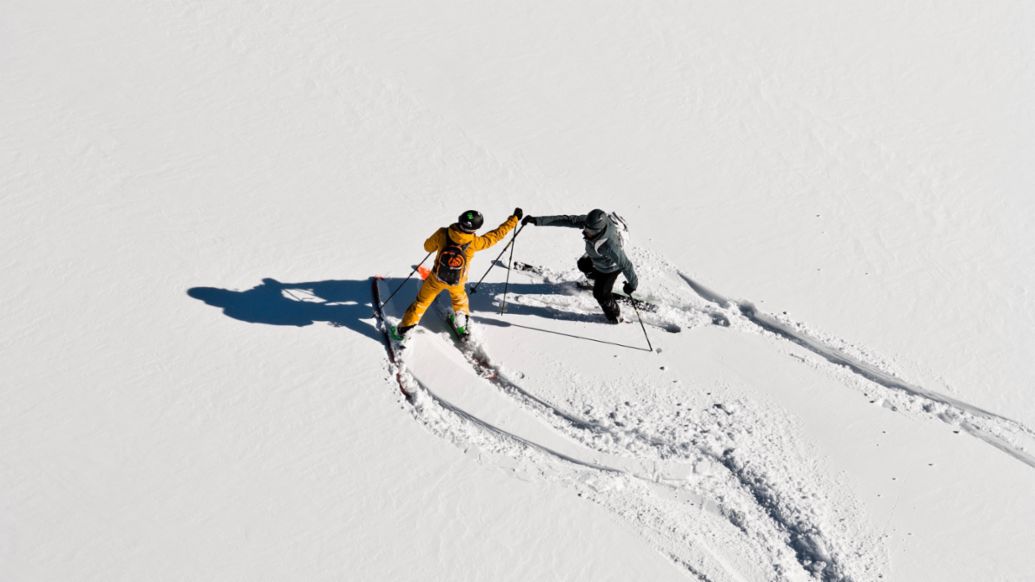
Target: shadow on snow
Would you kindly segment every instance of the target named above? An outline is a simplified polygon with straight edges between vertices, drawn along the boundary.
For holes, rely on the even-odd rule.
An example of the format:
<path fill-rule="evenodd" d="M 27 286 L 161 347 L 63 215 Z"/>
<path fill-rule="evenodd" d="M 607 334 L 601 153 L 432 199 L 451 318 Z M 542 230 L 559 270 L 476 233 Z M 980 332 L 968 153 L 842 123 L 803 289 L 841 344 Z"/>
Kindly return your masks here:
<path fill-rule="evenodd" d="M 347 328 L 378 342 L 382 341 L 374 322 L 370 280 L 330 280 L 311 282 L 287 283 L 266 277 L 259 285 L 247 290 L 237 290 L 212 287 L 194 287 L 187 290 L 187 295 L 208 305 L 222 309 L 225 316 L 241 321 L 260 324 L 302 327 L 322 322 L 338 327 Z M 516 304 L 508 300 L 506 313 L 541 317 L 549 319 L 573 321 L 602 321 L 602 315 L 567 312 L 547 307 Z M 482 283 L 475 294 L 469 291 L 470 305 L 473 314 L 498 313 L 500 299 L 504 291 L 504 283 Z M 419 287 L 419 281 L 396 278 L 384 280 L 391 292 L 405 282 L 404 286 L 386 308 L 389 315 L 399 316 L 406 305 L 413 300 Z M 562 285 L 539 283 L 510 283 L 507 294 L 567 295 L 571 292 Z M 434 317 L 433 306 L 422 323 L 431 323 L 427 318 Z M 444 293 L 439 296 L 439 301 L 448 301 L 448 295 Z"/>

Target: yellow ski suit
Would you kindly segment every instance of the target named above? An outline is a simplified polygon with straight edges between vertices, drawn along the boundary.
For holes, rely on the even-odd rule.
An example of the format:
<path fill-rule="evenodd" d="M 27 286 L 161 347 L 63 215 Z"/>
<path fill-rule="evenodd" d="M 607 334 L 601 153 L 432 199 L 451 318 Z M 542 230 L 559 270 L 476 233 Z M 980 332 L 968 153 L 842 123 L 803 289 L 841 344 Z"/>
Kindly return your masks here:
<path fill-rule="evenodd" d="M 471 263 L 474 253 L 491 247 L 501 241 L 519 222 L 518 216 L 511 216 L 497 228 L 483 235 L 464 232 L 455 224 L 447 228 L 440 228 L 424 242 L 424 248 L 426 252 L 440 251 L 447 245 L 447 235 L 454 242 L 462 245 L 470 243 L 465 251 L 466 265 L 459 282 L 454 285 L 449 285 L 438 278 L 433 272 L 424 280 L 415 300 L 405 312 L 398 327 L 405 328 L 417 324 L 427 309 L 443 289 L 449 293 L 453 310 L 458 313 L 469 312 L 469 302 L 465 287 L 468 276 L 467 269 Z"/>

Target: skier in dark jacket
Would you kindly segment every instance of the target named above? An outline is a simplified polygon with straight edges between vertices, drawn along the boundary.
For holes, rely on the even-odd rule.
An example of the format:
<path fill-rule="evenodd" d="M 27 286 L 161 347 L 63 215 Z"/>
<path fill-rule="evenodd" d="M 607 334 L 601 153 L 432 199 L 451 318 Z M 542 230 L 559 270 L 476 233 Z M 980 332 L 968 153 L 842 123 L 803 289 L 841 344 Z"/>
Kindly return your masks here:
<path fill-rule="evenodd" d="M 557 226 L 582 229 L 586 252 L 577 262 L 578 268 L 594 283 L 593 294 L 603 310 L 606 318 L 611 323 L 619 323 L 620 309 L 612 293 L 613 287 L 619 274 L 623 274 L 626 280 L 622 290 L 628 295 L 634 292 L 638 285 L 638 279 L 634 268 L 625 253 L 613 222 L 603 210 L 595 209 L 584 215 L 526 216 L 521 223 L 539 226 Z"/>

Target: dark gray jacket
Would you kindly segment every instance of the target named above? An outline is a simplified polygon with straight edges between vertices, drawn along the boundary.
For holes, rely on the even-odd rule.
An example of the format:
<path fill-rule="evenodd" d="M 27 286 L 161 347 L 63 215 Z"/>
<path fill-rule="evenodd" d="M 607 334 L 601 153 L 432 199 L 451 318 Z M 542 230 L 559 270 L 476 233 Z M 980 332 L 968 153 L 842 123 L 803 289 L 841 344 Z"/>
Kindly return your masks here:
<path fill-rule="evenodd" d="M 611 273 L 621 270 L 626 280 L 634 286 L 638 287 L 638 280 L 633 266 L 624 252 L 614 224 L 609 217 L 606 228 L 594 237 L 585 239 L 586 250 L 585 254 L 591 259 L 594 268 L 601 273 Z M 535 221 L 536 226 L 555 226 L 585 229 L 587 215 L 557 215 L 555 216 L 536 216 Z"/>

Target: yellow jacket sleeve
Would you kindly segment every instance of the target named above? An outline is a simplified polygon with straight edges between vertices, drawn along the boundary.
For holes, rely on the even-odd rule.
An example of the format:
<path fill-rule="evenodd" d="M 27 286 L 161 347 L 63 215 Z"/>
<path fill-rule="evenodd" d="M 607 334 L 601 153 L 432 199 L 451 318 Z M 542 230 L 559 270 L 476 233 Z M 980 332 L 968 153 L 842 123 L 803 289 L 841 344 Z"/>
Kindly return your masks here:
<path fill-rule="evenodd" d="M 424 246 L 425 251 L 430 252 L 441 250 L 445 243 L 445 229 L 439 228 L 425 241 Z"/>
<path fill-rule="evenodd" d="M 511 216 L 497 228 L 483 235 L 479 236 L 474 239 L 473 249 L 477 252 L 493 246 L 503 239 L 509 231 L 513 229 L 518 225 L 519 221 L 516 216 Z"/>

